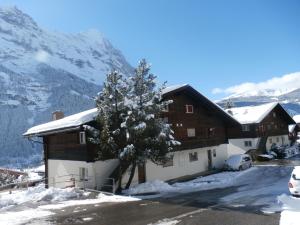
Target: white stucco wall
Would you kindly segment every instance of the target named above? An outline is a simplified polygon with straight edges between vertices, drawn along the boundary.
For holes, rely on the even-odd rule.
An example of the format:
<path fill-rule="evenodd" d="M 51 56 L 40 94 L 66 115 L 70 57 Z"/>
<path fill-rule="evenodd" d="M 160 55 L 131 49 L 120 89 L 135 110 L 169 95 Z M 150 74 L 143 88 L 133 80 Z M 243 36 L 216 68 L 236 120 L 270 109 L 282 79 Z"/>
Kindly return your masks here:
<path fill-rule="evenodd" d="M 266 149 L 269 150 L 270 150 L 273 143 L 275 143 L 277 146 L 286 145 L 290 144 L 290 140 L 288 139 L 288 135 L 280 135 L 278 136 L 272 136 L 268 137 L 266 145 Z"/>
<path fill-rule="evenodd" d="M 259 138 L 245 138 L 243 139 L 229 139 L 228 150 L 228 156 L 230 156 L 234 154 L 243 154 L 247 152 L 248 150 L 256 148 L 259 140 L 261 139 Z M 288 135 L 280 135 L 278 136 L 272 136 L 268 137 L 266 144 L 266 149 L 269 150 L 270 150 L 271 147 L 273 143 L 274 143 L 279 146 L 282 145 L 286 145 L 290 143 L 289 138 L 288 140 Z M 252 141 L 252 145 L 251 147 L 247 146 L 246 148 L 245 144 L 245 141 Z M 272 144 L 270 141 L 272 138 Z"/>
<path fill-rule="evenodd" d="M 118 164 L 118 161 L 116 160 L 98 161 L 94 163 L 93 162 L 89 163 L 80 161 L 62 160 L 48 160 L 48 168 L 49 186 L 63 188 L 72 185 L 71 178 L 75 178 L 75 183 L 76 187 L 84 188 L 96 188 L 98 184 L 99 187 L 111 173 Z M 79 180 L 79 167 L 88 168 L 88 180 L 83 182 Z"/>
<path fill-rule="evenodd" d="M 146 181 L 161 180 L 165 181 L 189 175 L 191 175 L 206 171 L 208 170 L 208 155 L 207 151 L 211 149 L 212 155 L 212 168 L 222 168 L 227 157 L 227 144 L 223 144 L 221 145 L 212 147 L 192 149 L 190 150 L 185 150 L 172 153 L 174 155 L 173 162 L 173 166 L 165 167 L 157 165 L 150 161 L 146 162 Z M 193 153 L 198 152 L 198 161 L 189 162 L 189 153 Z M 138 174 L 137 169 L 131 185 L 138 184 Z M 129 173 L 125 173 L 122 184 L 124 184 L 128 181 Z M 214 148 L 216 151 L 216 157 L 213 156 L 213 152 Z"/>
<path fill-rule="evenodd" d="M 247 152 L 247 151 L 251 149 L 255 149 L 257 146 L 257 144 L 260 139 L 261 138 L 243 138 L 239 139 L 229 139 L 229 143 L 227 147 L 228 155 L 229 156 L 236 154 L 243 154 Z M 250 141 L 252 142 L 252 146 L 245 146 L 245 141 Z"/>

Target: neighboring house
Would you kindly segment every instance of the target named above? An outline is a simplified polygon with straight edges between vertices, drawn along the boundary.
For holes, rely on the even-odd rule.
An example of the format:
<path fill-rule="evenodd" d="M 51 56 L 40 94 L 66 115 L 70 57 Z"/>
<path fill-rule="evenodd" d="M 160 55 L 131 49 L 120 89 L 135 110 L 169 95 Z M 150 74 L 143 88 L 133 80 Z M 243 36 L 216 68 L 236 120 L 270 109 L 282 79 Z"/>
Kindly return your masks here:
<path fill-rule="evenodd" d="M 299 140 L 300 124 L 300 115 L 295 115 L 294 114 L 293 119 L 296 123 L 297 124 L 290 125 L 289 128 L 289 136 L 291 141 L 294 142 L 298 140 Z"/>
<path fill-rule="evenodd" d="M 233 128 L 229 133 L 230 139 L 229 137 L 228 155 L 237 154 L 241 154 L 254 149 L 260 152 L 264 152 L 270 150 L 273 145 L 277 145 L 278 146 L 291 144 L 288 137 L 289 131 L 288 127 L 292 124 L 295 124 L 295 122 L 279 103 L 269 103 L 256 106 L 248 106 L 244 107 L 232 108 L 225 110 L 229 113 L 237 120 L 243 125 L 240 129 Z"/>
<path fill-rule="evenodd" d="M 139 167 L 133 179 L 133 183 L 156 180 L 154 179 L 169 180 L 189 175 L 193 175 L 216 168 L 222 168 L 225 160 L 227 159 L 228 129 L 238 128 L 241 125 L 232 117 L 189 85 L 180 85 L 166 88 L 163 93 L 164 100 L 174 100 L 161 114 L 162 118 L 171 125 L 175 133 L 175 139 L 181 142 L 180 146 L 170 153 L 171 159 L 164 165 L 160 166 L 148 161 L 143 168 Z M 47 182 L 50 186 L 63 187 L 73 185 L 75 180 L 75 185 L 80 187 L 99 188 L 115 175 L 118 167 L 118 160 L 96 161 L 96 146 L 89 143 L 86 139 L 86 134 L 85 129 L 89 126 L 98 127 L 94 119 L 97 114 L 97 109 L 93 109 L 31 128 L 23 135 L 30 138 L 37 137 L 43 137 Z M 128 173 L 124 174 L 123 182 L 127 182 Z"/>

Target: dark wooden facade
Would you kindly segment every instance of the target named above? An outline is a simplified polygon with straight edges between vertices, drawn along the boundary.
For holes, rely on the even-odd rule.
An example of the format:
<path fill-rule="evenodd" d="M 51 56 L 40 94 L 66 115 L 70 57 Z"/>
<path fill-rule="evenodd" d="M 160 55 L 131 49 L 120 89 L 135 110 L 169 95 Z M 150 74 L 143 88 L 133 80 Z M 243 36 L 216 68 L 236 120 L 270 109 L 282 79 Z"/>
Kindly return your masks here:
<path fill-rule="evenodd" d="M 191 87 L 188 85 L 168 93 L 164 94 L 164 100 L 171 100 L 174 102 L 168 105 L 168 109 L 160 114 L 172 127 L 175 139 L 181 142 L 181 146 L 177 148 L 180 150 L 216 146 L 222 144 L 228 143 L 228 138 L 227 131 L 229 127 L 234 127 L 239 128 L 240 124 L 229 116 L 220 108 Z M 188 136 L 188 129 L 194 129 L 195 133 L 194 137 Z M 192 106 L 193 112 L 187 112 L 187 107 Z"/>
<path fill-rule="evenodd" d="M 74 131 L 68 132 L 60 133 L 49 135 L 43 137 L 45 148 L 47 152 L 47 159 L 60 159 L 67 160 L 82 161 L 91 162 L 95 160 L 96 154 L 96 146 L 89 143 L 84 144 L 80 144 L 79 135 L 80 131 Z"/>
<path fill-rule="evenodd" d="M 249 130 L 246 131 L 242 129 L 242 127 L 237 128 L 239 127 L 230 128 L 228 134 L 230 139 L 231 138 L 253 138 L 273 136 L 286 135 L 289 133 L 288 128 L 289 124 L 294 124 L 295 122 L 294 121 L 288 113 L 284 110 L 280 104 L 277 104 L 262 120 L 258 123 L 243 124 L 242 126 L 249 126 Z"/>

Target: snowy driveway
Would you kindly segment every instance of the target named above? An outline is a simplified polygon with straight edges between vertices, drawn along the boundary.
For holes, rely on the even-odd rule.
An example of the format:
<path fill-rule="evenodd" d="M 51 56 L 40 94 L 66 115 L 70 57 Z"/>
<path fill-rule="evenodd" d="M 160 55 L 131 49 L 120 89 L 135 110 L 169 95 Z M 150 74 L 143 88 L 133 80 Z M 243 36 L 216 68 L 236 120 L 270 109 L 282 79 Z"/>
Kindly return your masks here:
<path fill-rule="evenodd" d="M 67 207 L 62 209 L 53 210 L 54 215 L 51 215 L 44 220 L 32 221 L 28 224 L 71 224 L 89 224 L 106 225 L 110 224 L 117 225 L 145 225 L 149 224 L 156 225 L 172 225 L 176 224 L 181 225 L 191 224 L 212 225 L 236 225 L 240 224 L 247 225 L 254 225 L 261 224 L 268 225 L 279 224 L 281 207 L 281 203 L 277 201 L 277 197 L 283 194 L 288 195 L 287 183 L 293 167 L 279 166 L 258 166 L 242 172 L 234 172 L 219 174 L 209 177 L 175 185 L 170 190 L 158 198 L 146 199 L 142 201 L 78 206 Z M 222 176 L 227 178 L 227 181 L 217 182 Z M 200 182 L 209 180 L 213 178 L 214 182 Z M 83 221 L 84 218 L 89 218 L 89 220 Z"/>
<path fill-rule="evenodd" d="M 189 224 L 214 225 L 236 225 L 240 224 L 247 225 L 252 225 L 261 224 L 268 225 L 279 224 L 282 203 L 277 201 L 280 195 L 285 205 L 290 199 L 287 184 L 293 167 L 288 166 L 268 165 L 266 166 L 257 166 L 245 171 L 239 172 L 226 172 L 196 179 L 192 181 L 182 183 L 178 183 L 171 186 L 159 183 L 159 187 L 162 188 L 162 194 L 157 198 L 146 198 L 141 201 L 132 201 L 125 199 L 126 203 L 120 203 L 122 199 L 113 203 L 99 204 L 104 201 L 100 199 L 86 202 L 84 200 L 68 201 L 57 204 L 46 206 L 40 206 L 36 212 L 39 213 L 49 213 L 23 223 L 26 224 L 69 224 L 138 225 L 156 224 L 165 225 L 172 225 L 176 224 L 181 225 Z M 284 216 L 290 218 L 291 212 L 286 212 Z M 292 199 L 296 204 L 300 203 L 300 199 Z M 0 216 L 4 219 L 5 213 Z"/>

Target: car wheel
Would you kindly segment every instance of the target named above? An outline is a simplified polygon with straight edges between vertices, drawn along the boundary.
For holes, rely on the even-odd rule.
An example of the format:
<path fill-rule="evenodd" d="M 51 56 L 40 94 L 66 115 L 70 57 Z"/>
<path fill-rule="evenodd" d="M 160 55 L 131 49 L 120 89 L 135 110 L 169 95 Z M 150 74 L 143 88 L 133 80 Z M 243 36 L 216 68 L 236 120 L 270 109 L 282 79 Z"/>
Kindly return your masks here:
<path fill-rule="evenodd" d="M 242 171 L 243 169 L 243 167 L 241 166 L 239 166 L 239 171 Z"/>
<path fill-rule="evenodd" d="M 251 162 L 249 165 L 249 168 L 253 167 L 252 166 Z"/>

